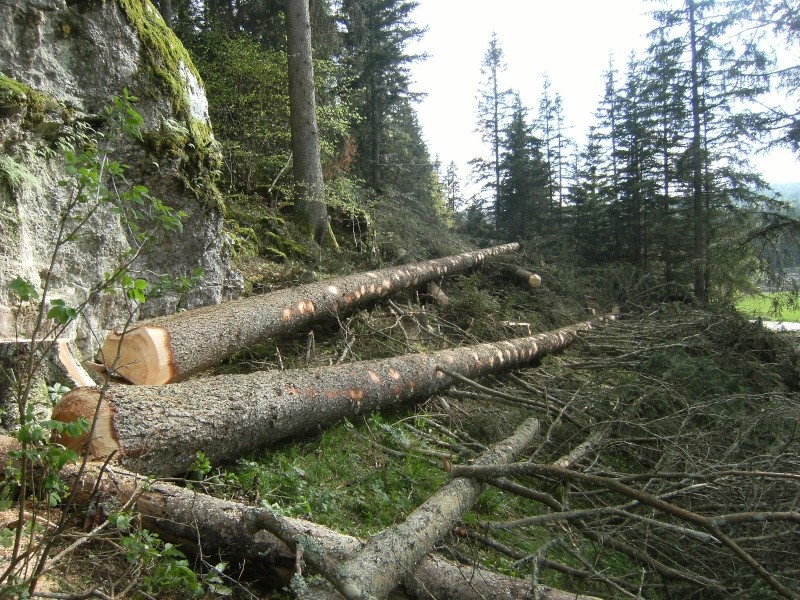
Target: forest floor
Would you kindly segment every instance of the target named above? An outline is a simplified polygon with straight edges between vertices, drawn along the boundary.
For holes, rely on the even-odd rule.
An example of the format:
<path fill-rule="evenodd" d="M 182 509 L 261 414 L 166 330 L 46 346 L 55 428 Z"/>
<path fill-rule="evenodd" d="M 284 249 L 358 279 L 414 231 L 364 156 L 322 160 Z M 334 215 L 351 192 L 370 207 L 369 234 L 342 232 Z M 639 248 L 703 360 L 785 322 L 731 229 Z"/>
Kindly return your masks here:
<path fill-rule="evenodd" d="M 683 303 L 662 303 L 650 282 L 621 268 L 598 272 L 534 264 L 544 283 L 534 290 L 506 279 L 497 260 L 473 272 L 440 282 L 451 302 L 441 307 L 417 291 L 399 295 L 370 308 L 319 326 L 247 349 L 220 366 L 214 373 L 300 368 L 435 350 L 527 335 L 569 325 L 622 305 L 622 319 L 584 335 L 567 349 L 528 368 L 454 386 L 447 392 L 389 412 L 361 415 L 272 448 L 263 449 L 226 466 L 201 465 L 185 485 L 225 499 L 278 508 L 285 515 L 305 518 L 362 539 L 398 523 L 449 480 L 452 466 L 467 463 L 489 445 L 510 435 L 518 424 L 532 415 L 540 420 L 540 439 L 522 461 L 543 468 L 557 465 L 595 479 L 577 479 L 553 470 L 509 479 L 505 486 L 487 486 L 472 509 L 435 549 L 455 562 L 478 565 L 537 584 L 605 598 L 778 598 L 777 590 L 752 564 L 762 567 L 778 584 L 799 593 L 797 556 L 798 481 L 782 474 L 800 473 L 800 373 L 797 353 L 790 342 L 735 313 L 713 312 Z M 135 515 L 121 527 L 112 527 L 63 558 L 51 577 L 60 583 L 60 594 L 39 597 L 70 598 L 97 588 L 97 598 L 183 598 L 199 594 L 206 597 L 267 598 L 294 597 L 281 589 L 289 582 L 247 570 L 246 564 L 222 563 L 224 557 L 183 557 L 173 546 L 137 528 Z M 72 527 L 55 551 L 84 536 L 94 517 L 76 510 Z M 285 280 L 259 281 L 258 286 L 282 287 L 307 279 L 302 267 L 286 265 Z M 719 541 L 719 527 L 754 561 L 749 563 Z M 646 493 L 646 500 L 626 495 L 626 486 Z M 682 510 L 705 520 L 687 521 Z M 184 571 L 200 573 L 195 583 Z"/>

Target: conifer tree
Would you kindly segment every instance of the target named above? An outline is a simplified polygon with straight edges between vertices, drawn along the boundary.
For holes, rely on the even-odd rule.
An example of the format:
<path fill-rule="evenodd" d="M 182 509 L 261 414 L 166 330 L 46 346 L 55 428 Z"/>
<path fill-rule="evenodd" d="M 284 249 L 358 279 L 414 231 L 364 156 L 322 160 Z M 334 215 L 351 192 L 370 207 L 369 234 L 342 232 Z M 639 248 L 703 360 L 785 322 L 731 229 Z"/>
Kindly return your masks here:
<path fill-rule="evenodd" d="M 442 180 L 443 191 L 447 203 L 447 207 L 450 212 L 454 214 L 459 206 L 463 202 L 461 187 L 455 162 L 451 161 L 448 166 Z"/>
<path fill-rule="evenodd" d="M 687 151 L 691 133 L 687 126 L 690 122 L 686 100 L 688 96 L 689 81 L 680 64 L 681 45 L 674 40 L 667 40 L 662 29 L 654 31 L 654 42 L 650 48 L 646 67 L 647 87 L 646 95 L 654 115 L 654 134 L 660 170 L 660 180 L 656 194 L 658 227 L 653 230 L 654 242 L 659 250 L 665 281 L 670 282 L 682 280 L 676 272 L 680 265 L 689 260 L 686 244 L 681 242 L 680 230 L 681 214 L 685 212 L 686 200 L 690 195 L 685 180 L 681 181 L 679 170 L 681 158 Z"/>
<path fill-rule="evenodd" d="M 518 96 L 515 96 L 510 121 L 504 132 L 500 164 L 501 179 L 496 210 L 497 227 L 508 239 L 521 241 L 536 238 L 549 231 L 552 223 L 551 205 L 546 192 L 546 185 L 548 174 L 542 156 L 539 140 L 533 136 L 532 129 L 527 122 L 527 112 L 522 106 Z"/>
<path fill-rule="evenodd" d="M 491 215 L 498 205 L 501 176 L 500 159 L 502 132 L 505 126 L 508 112 L 508 100 L 511 95 L 511 91 L 502 87 L 499 76 L 506 68 L 502 49 L 496 34 L 493 33 L 482 63 L 481 73 L 484 83 L 478 94 L 478 121 L 476 130 L 480 133 L 483 141 L 490 146 L 490 158 L 476 158 L 471 161 L 473 172 L 483 191 L 490 192 L 492 199 L 491 207 L 480 207 Z"/>
<path fill-rule="evenodd" d="M 620 167 L 619 180 L 619 199 L 615 210 L 617 239 L 619 244 L 620 257 L 641 268 L 649 267 L 650 240 L 652 223 L 652 210 L 655 194 L 654 173 L 656 169 L 654 140 L 652 136 L 654 121 L 651 107 L 645 93 L 645 82 L 642 64 L 635 56 L 631 56 L 626 77 L 625 86 L 619 97 L 620 110 L 617 140 L 617 159 Z"/>
<path fill-rule="evenodd" d="M 683 0 L 664 10 L 655 11 L 655 16 L 661 27 L 681 48 L 680 62 L 689 82 L 688 103 L 691 126 L 691 138 L 682 162 L 691 183 L 691 224 L 693 283 L 694 294 L 700 302 L 708 302 L 717 279 L 730 275 L 735 268 L 715 269 L 715 264 L 730 260 L 737 247 L 737 243 L 723 244 L 729 237 L 724 228 L 732 224 L 731 217 L 753 200 L 752 184 L 761 185 L 747 162 L 752 133 L 741 126 L 745 121 L 738 107 L 756 98 L 765 90 L 763 72 L 766 64 L 760 54 L 752 52 L 748 43 L 737 42 L 730 29 L 736 21 L 727 18 L 721 3 L 714 0 Z"/>
<path fill-rule="evenodd" d="M 350 92 L 362 118 L 355 131 L 358 144 L 359 172 L 376 191 L 382 188 L 385 166 L 382 155 L 388 135 L 388 122 L 394 110 L 399 109 L 411 98 L 409 65 L 422 57 L 409 53 L 407 46 L 409 42 L 421 36 L 425 31 L 413 23 L 411 15 L 418 2 L 402 0 L 342 0 L 338 17 L 343 28 L 343 61 L 351 79 Z"/>
<path fill-rule="evenodd" d="M 558 93 L 552 94 L 550 79 L 546 73 L 543 77 L 542 93 L 539 104 L 539 109 L 536 125 L 542 144 L 544 159 L 548 166 L 547 188 L 551 204 L 556 208 L 557 224 L 560 230 L 563 222 L 565 187 L 565 178 L 569 161 L 568 150 L 570 143 L 566 135 L 566 130 L 562 96 Z"/>

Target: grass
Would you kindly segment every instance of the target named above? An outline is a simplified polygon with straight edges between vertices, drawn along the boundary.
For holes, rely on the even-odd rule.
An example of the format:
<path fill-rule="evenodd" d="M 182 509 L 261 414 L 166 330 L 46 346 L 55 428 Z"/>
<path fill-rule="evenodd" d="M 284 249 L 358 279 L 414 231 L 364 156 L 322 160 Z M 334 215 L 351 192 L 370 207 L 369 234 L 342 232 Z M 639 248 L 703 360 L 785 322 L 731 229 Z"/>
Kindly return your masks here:
<path fill-rule="evenodd" d="M 737 309 L 748 317 L 760 317 L 771 320 L 777 320 L 795 322 L 800 322 L 800 303 L 796 294 L 789 292 L 775 292 L 748 296 L 742 299 L 737 305 Z"/>

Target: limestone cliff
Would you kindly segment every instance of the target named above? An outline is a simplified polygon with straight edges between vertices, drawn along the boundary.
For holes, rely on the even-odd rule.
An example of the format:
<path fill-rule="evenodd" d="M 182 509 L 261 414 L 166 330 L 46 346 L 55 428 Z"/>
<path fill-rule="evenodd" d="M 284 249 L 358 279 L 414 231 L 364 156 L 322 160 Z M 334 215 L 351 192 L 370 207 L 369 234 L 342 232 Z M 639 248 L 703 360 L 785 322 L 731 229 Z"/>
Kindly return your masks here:
<path fill-rule="evenodd" d="M 89 290 L 131 245 L 132 237 L 114 213 L 100 210 L 78 240 L 64 248 L 52 270 L 48 270 L 58 218 L 67 199 L 67 191 L 57 183 L 65 178 L 64 148 L 81 144 L 81 135 L 110 135 L 110 121 L 104 110 L 126 89 L 140 100 L 134 106 L 144 119 L 142 139 L 118 139 L 112 158 L 131 167 L 125 177 L 150 189 L 150 193 L 186 213 L 183 232 L 166 235 L 134 264 L 138 275 L 153 282 L 162 274 L 174 277 L 190 275 L 197 266 L 203 269 L 202 279 L 182 296 L 172 293 L 147 305 L 147 316 L 174 311 L 179 304 L 185 307 L 215 303 L 240 291 L 241 279 L 229 266 L 222 228 L 220 197 L 214 183 L 220 157 L 212 135 L 202 83 L 184 48 L 148 0 L 0 0 L 0 339 L 14 336 L 8 284 L 17 275 L 39 284 L 49 272 L 53 296 L 73 305 L 85 299 Z M 92 350 L 97 343 L 93 335 L 120 323 L 126 316 L 119 296 L 94 299 L 88 311 L 89 322 L 78 324 L 73 332 L 83 350 Z"/>

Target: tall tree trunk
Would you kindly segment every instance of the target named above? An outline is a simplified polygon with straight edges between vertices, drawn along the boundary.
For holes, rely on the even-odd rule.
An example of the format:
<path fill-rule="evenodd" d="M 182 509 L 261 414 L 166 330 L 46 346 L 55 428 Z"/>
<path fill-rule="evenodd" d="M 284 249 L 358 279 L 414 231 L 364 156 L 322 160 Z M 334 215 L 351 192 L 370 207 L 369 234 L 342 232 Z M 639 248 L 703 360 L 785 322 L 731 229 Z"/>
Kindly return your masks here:
<path fill-rule="evenodd" d="M 159 0 L 158 3 L 159 9 L 163 19 L 168 27 L 172 28 L 173 24 L 173 15 L 172 0 Z"/>
<path fill-rule="evenodd" d="M 154 482 L 118 468 L 110 468 L 103 472 L 98 464 L 90 464 L 82 474 L 77 467 L 66 467 L 63 473 L 69 484 L 76 483 L 78 505 L 85 506 L 106 507 L 109 513 L 138 495 L 133 508 L 141 515 L 143 527 L 160 534 L 162 538 L 178 543 L 187 551 L 192 550 L 227 561 L 246 561 L 261 568 L 268 582 L 278 588 L 288 585 L 291 572 L 296 562 L 296 553 L 270 533 L 249 526 L 260 510 L 246 505 L 209 496 L 196 491 L 162 482 Z M 421 560 L 405 578 L 405 587 L 415 598 L 443 600 L 521 600 L 529 598 L 534 592 L 529 581 L 501 575 L 473 565 L 461 565 L 436 554 L 430 554 Z M 338 560 L 346 560 L 363 548 L 365 542 L 305 520 L 281 517 L 283 524 L 297 535 L 307 535 L 314 539 L 326 554 Z M 540 586 L 534 589 L 542 600 L 593 600 L 588 597 Z"/>
<path fill-rule="evenodd" d="M 542 356 L 566 347 L 580 333 L 598 325 L 605 319 L 597 319 L 529 337 L 464 347 L 427 354 L 409 354 L 397 357 L 320 368 L 209 377 L 167 386 L 114 386 L 103 392 L 96 388 L 80 388 L 67 393 L 54 409 L 52 418 L 69 423 L 82 416 L 90 421 L 98 414 L 91 438 L 64 438 L 61 443 L 79 451 L 87 447 L 92 458 L 101 459 L 112 456 L 126 467 L 145 474 L 167 476 L 187 472 L 201 450 L 213 464 L 230 461 L 252 450 L 341 419 L 399 404 L 413 398 L 426 397 L 451 385 L 454 379 L 441 370 L 472 378 L 528 364 Z"/>
<path fill-rule="evenodd" d="M 308 225 L 316 242 L 321 244 L 327 228 L 327 210 L 324 199 L 324 187 L 320 156 L 319 133 L 317 123 L 309 9 L 308 0 L 286 0 L 286 20 L 288 55 L 290 110 L 291 140 L 293 160 L 293 171 L 296 189 L 295 211 Z"/>
<path fill-rule="evenodd" d="M 492 248 L 404 266 L 357 274 L 189 311 L 138 323 L 129 332 L 108 334 L 99 357 L 109 370 L 136 384 L 159 384 L 178 381 L 218 363 L 236 352 L 270 337 L 297 330 L 314 322 L 407 288 L 424 284 L 444 276 L 476 266 L 491 256 L 515 251 L 519 244 L 508 244 Z"/>
<path fill-rule="evenodd" d="M 699 62 L 696 26 L 696 11 L 695 0 L 686 0 L 688 11 L 690 30 L 691 74 L 691 99 L 693 134 L 691 145 L 693 219 L 693 266 L 694 282 L 693 287 L 696 298 L 703 303 L 708 302 L 708 294 L 706 274 L 707 254 L 708 250 L 705 232 L 707 228 L 707 216 L 703 195 L 703 162 L 701 132 L 701 108 Z"/>

